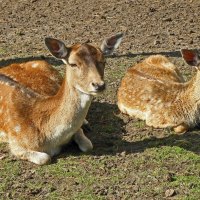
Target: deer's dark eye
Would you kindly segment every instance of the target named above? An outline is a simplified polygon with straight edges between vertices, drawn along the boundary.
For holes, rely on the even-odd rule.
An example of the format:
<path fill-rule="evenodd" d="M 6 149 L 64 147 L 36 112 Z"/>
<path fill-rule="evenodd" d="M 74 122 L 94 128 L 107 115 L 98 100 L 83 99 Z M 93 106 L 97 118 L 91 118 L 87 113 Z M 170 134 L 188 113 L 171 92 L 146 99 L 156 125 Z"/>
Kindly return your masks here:
<path fill-rule="evenodd" d="M 77 64 L 70 64 L 71 67 L 77 67 Z"/>

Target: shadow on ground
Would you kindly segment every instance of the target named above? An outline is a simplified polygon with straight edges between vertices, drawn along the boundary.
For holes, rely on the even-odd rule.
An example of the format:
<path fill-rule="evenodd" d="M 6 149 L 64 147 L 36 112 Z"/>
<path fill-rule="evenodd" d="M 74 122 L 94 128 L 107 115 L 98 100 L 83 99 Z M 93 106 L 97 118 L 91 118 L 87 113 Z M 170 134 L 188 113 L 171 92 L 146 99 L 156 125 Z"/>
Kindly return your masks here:
<path fill-rule="evenodd" d="M 8 66 L 9 65 L 15 63 L 21 63 L 30 61 L 39 60 L 45 60 L 49 63 L 54 66 L 59 66 L 63 64 L 64 63 L 60 60 L 56 59 L 53 57 L 38 56 L 34 57 L 30 56 L 31 57 L 18 58 L 4 59 L 6 60 L 2 59 L 0 62 L 0 67 Z"/>
<path fill-rule="evenodd" d="M 107 56 L 113 58 L 117 57 L 121 58 L 119 57 L 130 57 L 128 58 L 139 56 L 144 56 L 159 55 L 157 54 L 171 57 L 177 57 L 175 58 L 180 57 L 181 57 L 181 55 L 180 51 L 165 51 L 167 52 L 161 51 L 163 52 L 147 52 L 135 53 L 131 53 L 131 52 L 126 54 L 114 55 L 116 54 L 109 56 Z"/>
<path fill-rule="evenodd" d="M 178 146 L 180 147 L 198 154 L 200 153 L 200 131 L 196 130 L 186 133 L 182 135 L 177 135 L 172 132 L 166 136 L 157 138 L 155 133 L 157 130 L 151 128 L 146 127 L 145 130 L 139 129 L 134 128 L 134 123 L 132 129 L 127 131 L 126 126 L 133 122 L 126 120 L 118 114 L 119 112 L 117 105 L 106 102 L 93 102 L 90 108 L 87 118 L 90 123 L 93 131 L 87 134 L 92 141 L 94 145 L 94 150 L 88 154 L 95 155 L 115 155 L 124 152 L 128 154 L 142 152 L 149 148 L 164 146 Z M 56 59 L 52 57 L 37 56 L 39 57 L 32 57 L 20 58 L 5 60 L 0 60 L 0 67 L 8 65 L 12 63 L 18 63 L 25 62 L 33 60 L 45 60 L 51 64 L 55 66 L 59 66 L 63 64 L 62 61 Z M 77 155 L 82 154 L 78 148 L 77 145 L 73 143 L 63 148 L 63 153 L 58 157 L 65 157 L 70 154 Z M 158 53 L 139 53 L 135 54 L 129 53 L 131 54 L 117 55 L 113 55 L 109 57 L 135 57 L 139 55 L 152 55 Z M 180 51 L 175 51 L 173 52 L 158 52 L 160 54 L 172 57 L 180 57 Z M 144 135 L 146 134 L 146 136 L 140 140 L 133 138 L 141 134 Z M 127 134 L 134 137 L 127 141 L 125 137 Z M 153 132 L 150 136 L 145 132 Z"/>
<path fill-rule="evenodd" d="M 146 138 L 140 141 L 131 141 L 131 142 L 124 140 L 124 135 L 126 135 L 126 124 L 123 119 L 119 117 L 117 105 L 105 102 L 101 103 L 95 101 L 92 105 L 88 114 L 88 119 L 90 123 L 92 128 L 92 132 L 86 134 L 92 141 L 94 145 L 94 150 L 88 153 L 90 155 L 96 155 L 100 156 L 113 155 L 120 154 L 124 152 L 127 154 L 131 154 L 138 153 L 142 152 L 149 148 L 165 146 L 177 146 L 193 152 L 200 155 L 200 131 L 197 129 L 186 133 L 182 135 L 173 134 L 172 132 L 166 137 L 159 138 L 152 136 Z M 75 143 L 73 143 L 63 148 L 63 153 L 58 157 L 65 157 L 69 155 L 74 155 L 74 156 L 82 154 Z M 147 126 L 145 130 L 156 132 L 157 130 Z M 137 131 L 129 133 L 130 135 L 139 134 L 141 133 Z M 144 129 L 141 129 L 142 134 L 144 135 Z M 130 121 L 126 123 L 131 123 L 131 119 Z"/>
<path fill-rule="evenodd" d="M 47 57 L 42 55 L 40 56 L 33 56 L 21 58 L 16 58 L 4 59 L 0 60 L 0 67 L 3 67 L 9 65 L 13 63 L 19 63 L 31 61 L 36 60 L 45 60 L 51 64 L 55 66 L 58 66 L 63 64 L 63 62 L 52 57 Z M 110 56 L 106 56 L 109 58 L 114 58 L 119 57 L 117 58 L 126 57 L 130 57 L 128 58 L 139 56 L 148 56 L 158 54 L 173 57 L 181 57 L 180 51 L 176 51 L 170 52 L 172 51 L 167 51 L 165 52 L 148 52 L 136 53 L 118 54 L 114 54 Z"/>

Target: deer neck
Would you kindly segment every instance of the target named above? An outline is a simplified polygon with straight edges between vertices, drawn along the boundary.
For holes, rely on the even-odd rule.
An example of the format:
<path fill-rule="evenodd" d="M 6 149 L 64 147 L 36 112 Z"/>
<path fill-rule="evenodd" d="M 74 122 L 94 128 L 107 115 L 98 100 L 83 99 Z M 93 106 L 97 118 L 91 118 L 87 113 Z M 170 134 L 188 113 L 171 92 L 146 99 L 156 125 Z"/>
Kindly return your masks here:
<path fill-rule="evenodd" d="M 67 68 L 66 71 L 65 77 L 63 82 L 58 92 L 55 96 L 36 102 L 35 108 L 34 117 L 40 116 L 38 117 L 39 121 L 37 122 L 41 127 L 41 124 L 45 130 L 49 129 L 49 127 L 52 129 L 47 131 L 51 132 L 55 129 L 55 127 L 59 126 L 63 128 L 63 130 L 65 130 L 69 128 L 71 131 L 77 131 L 74 129 L 79 129 L 81 126 L 87 114 L 92 99 L 91 95 L 86 94 L 78 90 L 74 84 L 74 82 L 72 79 L 72 74 L 71 69 Z"/>
<path fill-rule="evenodd" d="M 200 71 L 198 70 L 196 74 L 187 84 L 188 85 L 187 90 L 188 95 L 187 93 L 187 95 L 192 98 L 195 102 L 200 101 Z"/>
<path fill-rule="evenodd" d="M 71 71 L 71 67 L 69 67 L 66 71 L 66 75 L 61 87 L 57 94 L 53 99 L 55 99 L 59 104 L 58 108 L 59 112 L 63 112 L 62 111 L 66 112 L 70 110 L 73 117 L 73 110 L 75 115 L 78 112 L 87 112 L 90 105 L 91 104 L 92 96 L 81 91 L 76 87 L 75 82 L 73 79 L 72 73 Z"/>

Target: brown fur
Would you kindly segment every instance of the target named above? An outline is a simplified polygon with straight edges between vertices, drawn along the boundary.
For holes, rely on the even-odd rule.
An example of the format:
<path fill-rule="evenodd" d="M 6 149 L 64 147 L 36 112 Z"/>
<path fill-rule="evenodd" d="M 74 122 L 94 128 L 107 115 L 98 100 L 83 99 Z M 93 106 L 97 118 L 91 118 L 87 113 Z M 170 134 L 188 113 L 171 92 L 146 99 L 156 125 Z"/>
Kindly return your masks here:
<path fill-rule="evenodd" d="M 103 52 L 100 49 L 88 44 L 79 44 L 69 47 L 65 47 L 64 43 L 58 40 L 51 38 L 47 38 L 45 42 L 51 53 L 58 58 L 62 59 L 66 64 L 66 70 L 64 80 L 61 77 L 58 72 L 51 67 L 46 61 L 33 61 L 25 63 L 11 65 L 0 69 L 0 141 L 8 142 L 12 153 L 18 157 L 41 165 L 49 162 L 52 156 L 58 154 L 62 145 L 68 143 L 72 138 L 76 142 L 82 151 L 88 151 L 93 147 L 91 142 L 84 134 L 81 128 L 86 116 L 93 96 L 101 92 L 104 88 L 104 70 L 105 64 Z"/>
<path fill-rule="evenodd" d="M 173 127 L 176 132 L 184 132 L 188 130 L 188 128 L 193 127 L 199 122 L 199 109 L 200 91 L 199 87 L 200 79 L 200 72 L 198 71 L 196 75 L 188 82 L 185 82 L 182 76 L 176 67 L 165 57 L 160 55 L 151 56 L 140 63 L 130 68 L 122 80 L 121 85 L 118 91 L 118 105 L 120 110 L 124 113 L 146 121 L 147 125 L 157 128 Z"/>
<path fill-rule="evenodd" d="M 39 61 L 32 61 L 24 63 L 18 64 L 11 64 L 11 65 L 7 67 L 1 68 L 0 73 L 7 75 L 12 78 L 16 81 L 29 88 L 30 88 L 40 94 L 45 95 L 55 95 L 58 90 L 62 82 L 62 78 L 60 74 L 51 66 L 45 61 L 37 60 Z M 40 87 L 37 86 L 39 85 Z"/>

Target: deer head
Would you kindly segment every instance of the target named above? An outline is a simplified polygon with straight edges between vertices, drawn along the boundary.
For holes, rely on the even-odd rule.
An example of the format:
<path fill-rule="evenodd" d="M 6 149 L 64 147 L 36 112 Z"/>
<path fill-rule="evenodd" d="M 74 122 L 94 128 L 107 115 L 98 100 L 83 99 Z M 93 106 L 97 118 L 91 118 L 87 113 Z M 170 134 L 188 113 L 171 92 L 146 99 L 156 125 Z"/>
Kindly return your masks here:
<path fill-rule="evenodd" d="M 122 39 L 123 34 L 120 33 L 104 40 L 101 48 L 97 48 L 92 45 L 87 43 L 79 44 L 72 45 L 71 47 L 66 47 L 62 41 L 52 38 L 46 38 L 45 43 L 52 55 L 57 58 L 62 60 L 67 66 L 67 71 L 70 75 L 69 74 L 67 78 L 69 82 L 73 84 L 76 89 L 86 94 L 95 95 L 101 92 L 105 89 L 104 77 L 105 59 L 105 55 L 112 53 L 114 49 L 118 47 Z"/>

